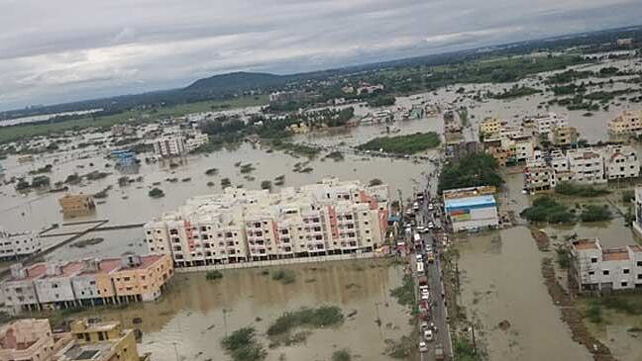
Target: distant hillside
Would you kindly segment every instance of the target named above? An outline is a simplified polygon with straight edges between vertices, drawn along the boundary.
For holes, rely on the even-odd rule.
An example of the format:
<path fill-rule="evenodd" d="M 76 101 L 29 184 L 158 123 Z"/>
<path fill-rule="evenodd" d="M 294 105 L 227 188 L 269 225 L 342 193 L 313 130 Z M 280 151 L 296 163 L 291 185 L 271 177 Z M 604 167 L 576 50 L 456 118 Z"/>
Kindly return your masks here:
<path fill-rule="evenodd" d="M 206 78 L 200 79 L 183 89 L 189 92 L 210 90 L 218 92 L 225 92 L 270 87 L 284 84 L 289 77 L 276 75 L 267 73 L 241 72 L 233 72 L 224 74 L 216 75 Z"/>

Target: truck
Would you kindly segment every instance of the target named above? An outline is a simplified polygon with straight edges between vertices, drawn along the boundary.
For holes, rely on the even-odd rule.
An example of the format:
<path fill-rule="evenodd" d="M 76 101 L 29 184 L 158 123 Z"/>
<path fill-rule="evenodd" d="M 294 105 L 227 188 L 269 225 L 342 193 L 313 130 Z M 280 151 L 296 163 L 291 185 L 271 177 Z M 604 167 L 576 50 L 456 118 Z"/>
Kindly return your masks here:
<path fill-rule="evenodd" d="M 439 342 L 435 347 L 435 359 L 438 360 L 444 360 L 445 358 L 443 347 Z"/>

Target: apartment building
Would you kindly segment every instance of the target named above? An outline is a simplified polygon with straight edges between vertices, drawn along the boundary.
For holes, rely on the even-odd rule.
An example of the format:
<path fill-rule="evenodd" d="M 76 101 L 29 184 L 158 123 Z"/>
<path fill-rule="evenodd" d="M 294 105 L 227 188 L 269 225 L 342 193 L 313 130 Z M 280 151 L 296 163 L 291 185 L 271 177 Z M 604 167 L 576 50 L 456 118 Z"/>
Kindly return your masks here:
<path fill-rule="evenodd" d="M 189 153 L 195 150 L 204 145 L 208 144 L 209 140 L 208 135 L 199 131 L 193 131 L 188 134 L 185 139 L 184 143 L 186 152 Z"/>
<path fill-rule="evenodd" d="M 53 333 L 48 319 L 19 319 L 0 326 L 0 360 L 13 361 L 47 361 L 52 360 L 54 355 L 65 346 L 73 342 L 72 336 L 68 333 Z"/>
<path fill-rule="evenodd" d="M 605 171 L 607 179 L 634 178 L 639 176 L 640 172 L 640 164 L 635 150 L 631 146 L 625 145 L 609 145 L 604 148 Z"/>
<path fill-rule="evenodd" d="M 566 127 L 568 124 L 568 118 L 564 115 L 559 115 L 553 112 L 543 115 L 536 115 L 530 119 L 535 129 L 538 134 L 549 134 L 554 128 L 561 127 Z"/>
<path fill-rule="evenodd" d="M 483 120 L 480 124 L 479 129 L 479 133 L 485 137 L 494 137 L 499 134 L 502 127 L 502 122 L 499 118 L 493 117 L 488 117 Z"/>
<path fill-rule="evenodd" d="M 573 173 L 573 181 L 582 184 L 597 184 L 606 182 L 604 167 L 604 159 L 601 153 L 590 148 L 570 149 L 566 154 L 568 161 L 568 170 Z"/>
<path fill-rule="evenodd" d="M 60 361 L 79 361 L 83 360 L 100 361 L 140 361 L 141 357 L 138 354 L 134 330 L 130 329 L 124 329 L 119 321 L 111 321 L 105 322 L 94 319 L 83 319 L 71 322 L 69 326 L 74 342 L 69 344 L 63 349 L 56 353 L 53 360 Z"/>
<path fill-rule="evenodd" d="M 68 215 L 79 215 L 86 214 L 92 212 L 95 208 L 95 204 L 92 196 L 83 194 L 66 194 L 58 200 L 59 204 L 61 207 L 63 214 Z"/>
<path fill-rule="evenodd" d="M 578 142 L 579 137 L 579 133 L 575 127 L 567 126 L 558 126 L 552 128 L 548 134 L 549 140 L 552 145 L 559 147 L 567 147 Z"/>
<path fill-rule="evenodd" d="M 278 193 L 270 193 L 266 190 L 250 190 L 227 188 L 223 193 L 192 198 L 176 211 L 166 213 L 162 216 L 147 223 L 144 228 L 147 245 L 150 253 L 171 255 L 177 268 L 182 267 L 320 255 L 338 254 L 374 250 L 383 244 L 387 227 L 387 214 L 388 187 L 384 185 L 372 187 L 363 186 L 357 181 L 342 182 L 333 177 L 319 183 L 295 188 L 284 188 Z"/>
<path fill-rule="evenodd" d="M 130 329 L 123 329 L 119 321 L 102 322 L 95 319 L 86 319 L 71 321 L 69 331 L 52 331 L 49 320 L 45 319 L 22 319 L 11 322 L 0 327 L 0 360 L 15 361 L 144 361 L 148 356 L 140 357 L 138 353 L 134 331 Z"/>
<path fill-rule="evenodd" d="M 535 165 L 531 166 L 527 166 L 524 170 L 524 180 L 525 184 L 524 186 L 527 191 L 532 192 L 546 191 L 554 189 L 557 183 L 556 172 L 552 167 L 544 165 Z"/>
<path fill-rule="evenodd" d="M 139 256 L 128 254 L 121 257 L 98 260 L 91 259 L 60 264 L 54 263 L 40 263 L 27 267 L 17 264 L 11 265 L 11 276 L 0 284 L 5 295 L 5 305 L 17 312 L 24 310 L 59 309 L 63 308 L 107 304 L 114 304 L 155 300 L 160 296 L 165 284 L 173 274 L 173 265 L 169 256 L 162 255 Z"/>
<path fill-rule="evenodd" d="M 642 128 L 642 111 L 637 110 L 635 111 L 623 111 L 620 115 L 608 122 L 608 130 L 610 134 L 616 135 L 629 134 L 639 132 Z"/>
<path fill-rule="evenodd" d="M 572 242 L 571 249 L 572 260 L 569 275 L 576 283 L 579 291 L 594 291 L 603 292 L 636 289 L 642 289 L 642 246 L 636 245 L 631 245 L 623 247 L 603 249 L 598 239 L 585 239 Z"/>
<path fill-rule="evenodd" d="M 18 233 L 10 233 L 4 228 L 0 227 L 0 259 L 13 259 L 28 256 L 41 251 L 42 249 L 42 243 L 38 233 L 29 231 Z"/>
<path fill-rule="evenodd" d="M 161 157 L 167 157 L 178 156 L 182 155 L 186 153 L 185 140 L 183 136 L 179 135 L 169 135 L 154 140 L 152 143 L 154 150 L 155 154 Z"/>

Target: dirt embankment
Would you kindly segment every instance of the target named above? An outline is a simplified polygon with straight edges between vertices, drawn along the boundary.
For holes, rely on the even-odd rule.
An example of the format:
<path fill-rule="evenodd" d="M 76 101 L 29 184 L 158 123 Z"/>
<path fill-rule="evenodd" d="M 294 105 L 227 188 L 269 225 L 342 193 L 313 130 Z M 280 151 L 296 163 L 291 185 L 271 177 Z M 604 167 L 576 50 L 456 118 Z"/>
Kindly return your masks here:
<path fill-rule="evenodd" d="M 573 340 L 581 344 L 592 354 L 595 361 L 614 361 L 615 359 L 608 347 L 595 338 L 588 330 L 583 321 L 581 313 L 577 310 L 571 297 L 567 291 L 560 285 L 556 277 L 552 258 L 544 258 L 542 261 L 541 270 L 544 280 L 544 282 L 553 301 L 561 310 L 561 318 L 569 327 L 571 331 Z M 541 251 L 548 250 L 550 245 L 550 239 L 546 233 L 531 227 L 531 232 L 536 242 L 537 246 Z"/>

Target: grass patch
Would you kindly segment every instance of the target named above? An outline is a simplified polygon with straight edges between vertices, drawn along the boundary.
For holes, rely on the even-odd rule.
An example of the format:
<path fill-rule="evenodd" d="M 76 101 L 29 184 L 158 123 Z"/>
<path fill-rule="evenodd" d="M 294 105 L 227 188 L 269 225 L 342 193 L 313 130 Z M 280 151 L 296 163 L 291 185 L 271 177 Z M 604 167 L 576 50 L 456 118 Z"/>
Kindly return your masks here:
<path fill-rule="evenodd" d="M 273 280 L 281 282 L 283 284 L 289 284 L 295 282 L 296 278 L 296 275 L 294 271 L 287 269 L 280 269 L 273 272 L 272 273 L 272 278 Z"/>
<path fill-rule="evenodd" d="M 531 207 L 527 208 L 520 213 L 521 217 L 526 219 L 530 222 L 566 223 L 573 223 L 576 217 L 570 212 L 566 206 L 556 201 L 552 197 L 544 196 L 536 199 Z"/>
<path fill-rule="evenodd" d="M 459 337 L 454 339 L 453 344 L 454 359 L 458 361 L 480 361 L 484 359 L 479 351 L 475 349 L 474 345 L 469 341 L 463 338 Z"/>
<path fill-rule="evenodd" d="M 357 149 L 375 151 L 382 151 L 387 153 L 404 154 L 413 154 L 437 147 L 442 143 L 438 134 L 434 132 L 429 132 L 427 133 L 417 133 L 409 135 L 404 135 L 389 137 L 381 137 L 375 138 L 361 145 L 357 146 Z"/>
<path fill-rule="evenodd" d="M 612 214 L 607 205 L 587 205 L 582 211 L 580 218 L 583 222 L 590 222 L 605 221 L 611 219 Z"/>
<path fill-rule="evenodd" d="M 352 357 L 348 350 L 344 349 L 342 350 L 338 350 L 333 353 L 332 357 L 332 361 L 351 361 Z"/>
<path fill-rule="evenodd" d="M 230 335 L 223 338 L 221 344 L 229 356 L 235 361 L 260 361 L 266 359 L 267 353 L 261 344 L 258 343 L 255 338 L 256 334 L 255 329 L 251 327 L 246 327 L 235 331 Z"/>
<path fill-rule="evenodd" d="M 403 277 L 403 284 L 400 286 L 391 290 L 390 293 L 391 296 L 396 298 L 398 303 L 403 306 L 416 306 L 415 292 L 414 288 L 415 286 L 413 276 L 406 273 Z"/>
<path fill-rule="evenodd" d="M 338 306 L 322 306 L 318 308 L 303 308 L 297 311 L 284 313 L 271 324 L 267 331 L 267 335 L 272 338 L 287 338 L 295 328 L 322 328 L 336 326 L 342 324 L 344 320 L 344 316 Z"/>
<path fill-rule="evenodd" d="M 601 188 L 597 188 L 590 185 L 582 185 L 569 182 L 560 182 L 555 188 L 555 192 L 559 194 L 570 196 L 587 197 L 594 197 L 609 194 L 610 192 L 609 190 Z"/>
<path fill-rule="evenodd" d="M 458 161 L 446 164 L 443 168 L 439 181 L 439 191 L 450 189 L 489 185 L 499 187 L 503 184 L 503 180 L 499 174 L 497 161 L 490 155 L 485 153 L 474 153 L 463 158 Z"/>
<path fill-rule="evenodd" d="M 214 271 L 208 271 L 206 274 L 206 279 L 209 280 L 217 280 L 223 278 L 223 273 L 217 270 L 212 270 Z"/>

